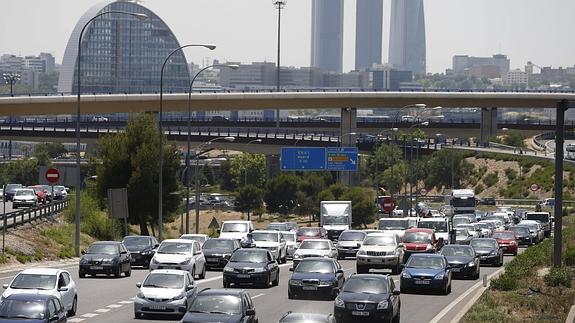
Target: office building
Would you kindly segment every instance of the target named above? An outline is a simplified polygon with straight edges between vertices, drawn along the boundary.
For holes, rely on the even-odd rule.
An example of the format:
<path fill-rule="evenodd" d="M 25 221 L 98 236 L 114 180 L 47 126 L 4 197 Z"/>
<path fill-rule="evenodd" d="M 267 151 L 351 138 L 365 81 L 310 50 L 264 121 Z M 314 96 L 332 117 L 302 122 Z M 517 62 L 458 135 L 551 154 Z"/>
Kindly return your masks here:
<path fill-rule="evenodd" d="M 528 73 L 524 72 L 519 69 L 515 69 L 507 72 L 503 74 L 502 80 L 503 84 L 508 85 L 527 85 L 529 80 Z"/>
<path fill-rule="evenodd" d="M 510 61 L 506 55 L 501 54 L 497 54 L 490 57 L 477 57 L 465 55 L 454 55 L 452 61 L 452 68 L 454 73 L 459 75 L 466 74 L 478 77 L 495 78 L 502 77 L 504 73 L 508 72 L 510 69 Z"/>
<path fill-rule="evenodd" d="M 154 13 L 140 4 L 130 1 L 106 1 L 92 7 L 80 18 L 69 39 L 63 59 L 58 86 L 58 92 L 67 93 L 76 93 L 78 52 L 78 42 L 82 28 L 92 17 L 109 10 L 145 14 L 150 18 L 144 21 L 130 15 L 113 13 L 101 16 L 89 24 L 82 37 L 81 68 L 82 93 L 152 93 L 160 91 L 160 72 L 165 59 L 172 51 L 180 46 L 175 36 L 167 25 Z M 163 88 L 165 92 L 186 92 L 189 86 L 190 77 L 185 56 L 181 50 L 172 55 L 164 70 Z"/>
<path fill-rule="evenodd" d="M 362 71 L 369 69 L 375 64 L 381 64 L 382 58 L 382 44 L 383 22 L 383 0 L 357 0 L 356 5 L 356 29 L 355 52 L 355 70 Z"/>
<path fill-rule="evenodd" d="M 311 33 L 311 67 L 319 68 L 325 71 L 341 73 L 343 62 L 343 30 L 344 4 L 343 0 L 312 0 L 312 18 L 311 22 L 312 28 Z"/>
<path fill-rule="evenodd" d="M 411 84 L 413 81 L 413 72 L 409 71 L 401 70 L 394 69 L 388 66 L 383 66 L 374 66 L 374 69 L 371 71 L 372 75 L 372 86 L 374 90 L 379 91 L 387 90 L 388 91 L 398 91 L 403 89 L 401 85 Z"/>
<path fill-rule="evenodd" d="M 394 69 L 411 71 L 415 74 L 425 74 L 426 70 L 426 49 L 425 26 L 424 11 L 423 0 L 392 0 L 391 7 L 390 41 L 389 46 L 389 63 Z"/>

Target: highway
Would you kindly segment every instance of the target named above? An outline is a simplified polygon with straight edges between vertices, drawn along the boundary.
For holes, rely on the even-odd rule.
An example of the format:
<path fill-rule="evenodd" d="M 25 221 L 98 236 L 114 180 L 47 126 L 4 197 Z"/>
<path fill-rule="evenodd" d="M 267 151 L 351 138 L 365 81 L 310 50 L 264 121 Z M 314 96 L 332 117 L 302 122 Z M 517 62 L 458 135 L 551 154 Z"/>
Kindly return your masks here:
<path fill-rule="evenodd" d="M 147 317 L 143 319 L 134 320 L 133 309 L 133 299 L 137 293 L 136 283 L 143 281 L 149 270 L 143 269 L 133 270 L 131 277 L 123 277 L 118 279 L 101 276 L 96 278 L 79 278 L 77 264 L 62 267 L 71 272 L 72 276 L 78 287 L 79 302 L 77 315 L 68 319 L 68 322 L 85 322 L 89 323 L 110 322 L 120 323 L 129 322 L 178 322 L 178 318 Z M 291 262 L 280 266 L 281 274 L 279 286 L 267 288 L 255 288 L 247 287 L 254 302 L 259 323 L 277 322 L 286 311 L 328 313 L 333 312 L 333 301 L 321 300 L 287 300 L 287 284 L 291 273 L 289 269 Z M 401 294 L 401 322 L 428 322 L 436 317 L 443 309 L 456 300 L 472 286 L 478 283 L 478 280 L 453 280 L 452 293 L 446 296 L 433 294 L 424 295 L 408 294 Z M 222 288 L 222 273 L 212 271 L 207 273 L 206 279 L 195 281 L 200 288 Z M 345 271 L 346 276 L 355 272 L 355 260 L 349 259 L 339 261 Z M 0 273 L 0 284 L 8 284 L 17 271 Z M 494 267 L 481 267 L 481 274 L 491 274 L 500 268 Z M 399 284 L 399 275 L 393 275 L 394 280 Z M 512 256 L 505 256 L 505 262 L 511 260 Z"/>

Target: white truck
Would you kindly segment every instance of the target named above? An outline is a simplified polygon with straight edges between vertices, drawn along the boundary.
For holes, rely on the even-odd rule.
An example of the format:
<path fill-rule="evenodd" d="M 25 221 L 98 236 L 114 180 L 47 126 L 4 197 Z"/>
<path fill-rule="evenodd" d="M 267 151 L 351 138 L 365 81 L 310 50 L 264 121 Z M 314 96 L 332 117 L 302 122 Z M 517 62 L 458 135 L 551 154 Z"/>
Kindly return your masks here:
<path fill-rule="evenodd" d="M 452 207 L 454 216 L 455 214 L 474 213 L 475 211 L 476 203 L 475 194 L 473 189 L 453 189 L 451 195 L 450 204 Z"/>
<path fill-rule="evenodd" d="M 320 201 L 320 226 L 326 230 L 328 238 L 332 240 L 337 240 L 342 231 L 350 229 L 352 220 L 352 201 Z"/>

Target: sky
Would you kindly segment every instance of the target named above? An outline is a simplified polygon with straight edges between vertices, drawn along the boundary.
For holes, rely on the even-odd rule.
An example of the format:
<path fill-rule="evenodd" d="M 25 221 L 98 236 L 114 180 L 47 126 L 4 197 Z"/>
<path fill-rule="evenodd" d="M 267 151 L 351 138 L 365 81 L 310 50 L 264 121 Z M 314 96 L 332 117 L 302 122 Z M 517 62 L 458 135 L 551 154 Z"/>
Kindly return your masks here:
<path fill-rule="evenodd" d="M 575 42 L 572 37 L 575 30 L 575 0 L 424 0 L 427 44 L 427 71 L 433 73 L 444 72 L 446 68 L 451 68 L 452 55 L 489 56 L 498 53 L 509 55 L 512 68 L 523 68 L 528 61 L 540 66 L 566 67 L 575 65 Z M 246 63 L 261 61 L 275 62 L 277 53 L 277 11 L 270 0 L 144 0 L 143 4 L 162 18 L 172 30 L 181 44 L 208 43 L 218 45 L 214 51 L 198 48 L 190 48 L 185 51 L 188 61 L 203 65 L 204 60 L 210 63 L 213 59 Z M 60 64 L 70 34 L 80 16 L 89 8 L 101 0 L 0 0 L 0 54 L 36 55 L 42 52 L 52 53 Z M 311 0 L 290 0 L 282 11 L 281 54 L 281 65 L 298 67 L 310 65 Z M 355 3 L 362 0 L 344 0 L 344 72 L 354 69 L 355 21 Z M 384 0 L 384 21 L 383 62 L 387 62 L 389 38 L 389 15 L 391 0 Z"/>

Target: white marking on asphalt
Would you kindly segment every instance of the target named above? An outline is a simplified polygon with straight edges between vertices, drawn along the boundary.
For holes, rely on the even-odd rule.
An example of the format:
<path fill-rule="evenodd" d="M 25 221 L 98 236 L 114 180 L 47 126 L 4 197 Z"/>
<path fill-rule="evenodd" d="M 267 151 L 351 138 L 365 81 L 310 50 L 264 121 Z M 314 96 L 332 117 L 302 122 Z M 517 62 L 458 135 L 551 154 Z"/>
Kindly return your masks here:
<path fill-rule="evenodd" d="M 87 313 L 80 316 L 87 318 L 92 318 L 96 316 L 98 316 L 98 314 L 96 313 Z"/>
<path fill-rule="evenodd" d="M 132 301 L 121 301 L 117 303 L 124 304 L 131 304 L 134 302 Z"/>
<path fill-rule="evenodd" d="M 80 318 L 70 318 L 72 319 L 68 319 L 67 322 L 72 323 L 81 322 L 85 320 L 86 319 Z"/>
<path fill-rule="evenodd" d="M 121 304 L 110 304 L 112 305 L 108 305 L 105 307 L 112 308 L 118 308 L 124 306 Z"/>
<path fill-rule="evenodd" d="M 257 295 L 256 295 L 250 298 L 252 298 L 253 299 L 266 295 L 262 293 Z"/>
<path fill-rule="evenodd" d="M 98 309 L 93 312 L 104 313 L 108 312 L 112 309 L 103 308 L 102 309 Z"/>

